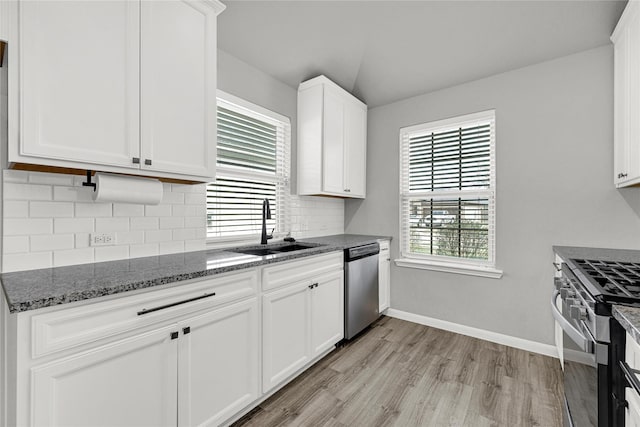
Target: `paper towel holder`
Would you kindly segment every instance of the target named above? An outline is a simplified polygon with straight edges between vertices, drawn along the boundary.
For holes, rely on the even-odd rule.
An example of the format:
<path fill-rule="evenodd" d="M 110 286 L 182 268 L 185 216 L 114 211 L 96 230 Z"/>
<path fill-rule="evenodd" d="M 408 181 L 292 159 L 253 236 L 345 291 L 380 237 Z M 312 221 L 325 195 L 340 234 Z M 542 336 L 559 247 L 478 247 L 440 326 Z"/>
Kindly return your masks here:
<path fill-rule="evenodd" d="M 82 186 L 93 187 L 93 190 L 95 193 L 96 189 L 96 183 L 92 182 L 92 179 L 91 170 L 87 170 L 86 175 L 87 173 L 87 182 L 83 182 L 82 185 Z"/>

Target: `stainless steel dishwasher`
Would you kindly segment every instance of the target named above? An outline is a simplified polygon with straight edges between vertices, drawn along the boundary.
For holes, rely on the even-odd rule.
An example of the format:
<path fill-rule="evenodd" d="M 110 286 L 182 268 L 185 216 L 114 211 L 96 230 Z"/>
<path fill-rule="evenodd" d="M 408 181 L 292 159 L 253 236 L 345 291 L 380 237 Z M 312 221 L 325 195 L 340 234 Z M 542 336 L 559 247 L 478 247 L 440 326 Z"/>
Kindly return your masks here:
<path fill-rule="evenodd" d="M 378 284 L 378 265 L 379 243 L 374 243 L 345 249 L 345 269 L 345 339 L 351 339 L 379 317 Z"/>

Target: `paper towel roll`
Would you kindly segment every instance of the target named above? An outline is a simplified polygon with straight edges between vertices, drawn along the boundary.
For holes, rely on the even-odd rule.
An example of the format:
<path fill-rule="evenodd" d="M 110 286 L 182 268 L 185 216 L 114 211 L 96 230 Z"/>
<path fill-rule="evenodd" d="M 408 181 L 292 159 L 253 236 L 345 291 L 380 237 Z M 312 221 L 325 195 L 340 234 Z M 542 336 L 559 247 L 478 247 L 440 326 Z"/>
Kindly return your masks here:
<path fill-rule="evenodd" d="M 95 173 L 94 180 L 96 184 L 96 188 L 93 194 L 93 200 L 97 202 L 113 202 L 157 205 L 162 201 L 163 193 L 163 185 L 159 180 L 155 179 L 134 177 L 114 174 L 102 173 Z"/>

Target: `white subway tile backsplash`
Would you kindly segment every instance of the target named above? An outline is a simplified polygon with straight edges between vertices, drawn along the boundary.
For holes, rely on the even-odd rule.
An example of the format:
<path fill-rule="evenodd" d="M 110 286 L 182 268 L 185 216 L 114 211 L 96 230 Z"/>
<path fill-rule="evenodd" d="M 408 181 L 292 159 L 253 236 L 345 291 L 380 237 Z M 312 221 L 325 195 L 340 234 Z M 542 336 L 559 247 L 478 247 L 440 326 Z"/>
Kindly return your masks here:
<path fill-rule="evenodd" d="M 185 246 L 183 241 L 170 241 L 166 242 L 159 242 L 159 255 L 167 254 L 184 252 L 184 248 Z"/>
<path fill-rule="evenodd" d="M 92 247 L 88 248 L 77 249 L 67 250 L 60 250 L 53 252 L 53 266 L 56 267 L 70 265 L 80 264 L 84 264 L 94 262 L 94 251 Z"/>
<path fill-rule="evenodd" d="M 150 217 L 156 216 L 160 217 L 161 216 L 171 216 L 171 205 L 165 205 L 161 204 L 159 205 L 145 205 L 145 216 Z"/>
<path fill-rule="evenodd" d="M 123 245 L 140 244 L 144 243 L 144 231 L 131 231 L 129 232 L 116 232 L 116 245 Z"/>
<path fill-rule="evenodd" d="M 95 218 L 95 231 L 98 233 L 104 232 L 123 231 L 129 231 L 129 217 L 123 218 Z"/>
<path fill-rule="evenodd" d="M 29 178 L 29 174 L 27 171 L 13 170 L 8 169 L 3 171 L 3 181 L 6 183 L 27 183 Z"/>
<path fill-rule="evenodd" d="M 145 232 L 145 243 L 150 243 L 163 242 L 172 240 L 172 235 L 171 230 L 149 230 Z"/>
<path fill-rule="evenodd" d="M 205 250 L 206 248 L 206 244 L 203 240 L 199 239 L 195 240 L 187 240 L 184 242 L 185 252 L 196 251 Z"/>
<path fill-rule="evenodd" d="M 129 257 L 129 246 L 106 246 L 104 247 L 95 247 L 94 250 L 95 262 L 113 261 L 114 260 L 125 259 Z"/>
<path fill-rule="evenodd" d="M 162 229 L 174 229 L 183 228 L 184 226 L 184 218 L 180 217 L 161 217 L 159 223 L 159 228 Z"/>
<path fill-rule="evenodd" d="M 185 217 L 184 220 L 184 227 L 187 228 L 205 227 L 206 225 L 206 217 L 204 216 L 196 216 L 194 217 Z"/>
<path fill-rule="evenodd" d="M 190 228 L 192 229 L 175 229 L 174 228 L 172 238 L 173 236 L 173 240 L 189 240 L 196 239 L 196 229 Z"/>
<path fill-rule="evenodd" d="M 54 233 L 89 233 L 94 231 L 94 218 L 54 218 Z"/>
<path fill-rule="evenodd" d="M 49 173 L 29 173 L 28 183 L 51 185 L 72 186 L 74 185 L 74 176 L 72 175 L 59 174 Z"/>
<path fill-rule="evenodd" d="M 113 206 L 113 217 L 140 217 L 145 215 L 145 206 L 136 204 L 114 203 Z"/>
<path fill-rule="evenodd" d="M 6 254 L 3 255 L 3 272 L 19 271 L 52 267 L 52 252 L 36 252 L 34 253 Z"/>
<path fill-rule="evenodd" d="M 165 191 L 163 194 L 162 204 L 183 204 L 185 201 L 185 197 L 184 193 L 178 193 L 169 191 Z"/>
<path fill-rule="evenodd" d="M 54 186 L 53 189 L 53 199 L 57 201 L 85 202 L 93 202 L 92 195 L 93 193 L 91 189 L 86 187 L 82 187 Z"/>
<path fill-rule="evenodd" d="M 108 217 L 112 216 L 112 204 L 108 203 L 75 203 L 75 217 Z"/>
<path fill-rule="evenodd" d="M 3 195 L 4 199 L 13 200 L 52 200 L 52 187 L 45 185 L 26 184 L 14 183 L 4 183 L 4 191 Z"/>
<path fill-rule="evenodd" d="M 72 217 L 74 212 L 74 205 L 70 202 L 37 202 L 31 201 L 29 204 L 29 216 L 36 218 L 49 218 Z"/>
<path fill-rule="evenodd" d="M 17 201 L 9 200 L 4 202 L 4 218 L 24 218 L 28 217 L 29 211 L 29 201 Z"/>
<path fill-rule="evenodd" d="M 23 219 L 5 218 L 3 230 L 5 236 L 26 235 L 52 234 L 53 230 L 53 219 Z"/>
<path fill-rule="evenodd" d="M 129 247 L 129 251 L 130 258 L 144 257 L 158 255 L 159 253 L 159 247 L 158 243 L 149 243 L 151 244 L 132 245 Z"/>
<path fill-rule="evenodd" d="M 130 218 L 130 224 L 131 230 L 142 230 L 159 229 L 159 218 L 153 217 L 138 217 L 136 218 Z"/>
<path fill-rule="evenodd" d="M 75 236 L 75 248 L 85 248 L 90 246 L 90 233 L 76 233 Z"/>
<path fill-rule="evenodd" d="M 198 193 L 187 193 L 185 194 L 184 195 L 184 203 L 187 204 L 193 204 L 200 205 L 207 202 L 204 194 Z"/>
<path fill-rule="evenodd" d="M 38 235 L 30 237 L 30 248 L 31 252 L 52 251 L 66 249 L 73 249 L 75 245 L 74 234 L 62 234 L 58 235 L 54 234 L 55 235 Z"/>
<path fill-rule="evenodd" d="M 3 271 L 11 271 L 86 263 L 201 250 L 206 250 L 206 188 L 205 184 L 191 185 L 163 183 L 163 202 L 158 205 L 115 203 L 97 203 L 93 201 L 91 188 L 81 187 L 85 177 L 9 170 L 4 170 L 3 202 L 4 212 L 4 252 Z M 290 196 L 290 205 L 286 209 L 289 215 L 290 230 L 295 238 L 312 237 L 323 234 L 338 234 L 344 231 L 344 201 L 331 198 Z M 89 234 L 95 232 L 115 233 L 115 245 L 91 247 Z"/>
<path fill-rule="evenodd" d="M 25 236 L 6 236 L 3 240 L 3 250 L 5 254 L 10 253 L 22 253 L 29 252 L 29 237 Z"/>

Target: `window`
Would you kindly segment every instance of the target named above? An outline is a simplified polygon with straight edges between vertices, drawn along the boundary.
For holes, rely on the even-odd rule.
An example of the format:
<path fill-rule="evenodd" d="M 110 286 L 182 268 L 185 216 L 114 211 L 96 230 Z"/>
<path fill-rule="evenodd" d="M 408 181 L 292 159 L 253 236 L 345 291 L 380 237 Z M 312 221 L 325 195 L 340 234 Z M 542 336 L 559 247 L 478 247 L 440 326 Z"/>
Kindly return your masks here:
<path fill-rule="evenodd" d="M 289 119 L 218 90 L 217 124 L 218 128 L 216 181 L 207 185 L 207 235 L 209 239 L 224 240 L 247 239 L 260 234 L 262 221 L 262 205 L 265 198 L 269 200 L 271 209 L 272 219 L 267 221 L 268 234 L 273 230 L 277 233 L 286 230 L 288 195 L 290 128 Z"/>
<path fill-rule="evenodd" d="M 482 275 L 490 277 L 498 277 L 502 274 L 494 266 L 495 250 L 495 116 L 493 110 L 400 129 L 401 175 L 401 256 L 398 265 Z"/>

